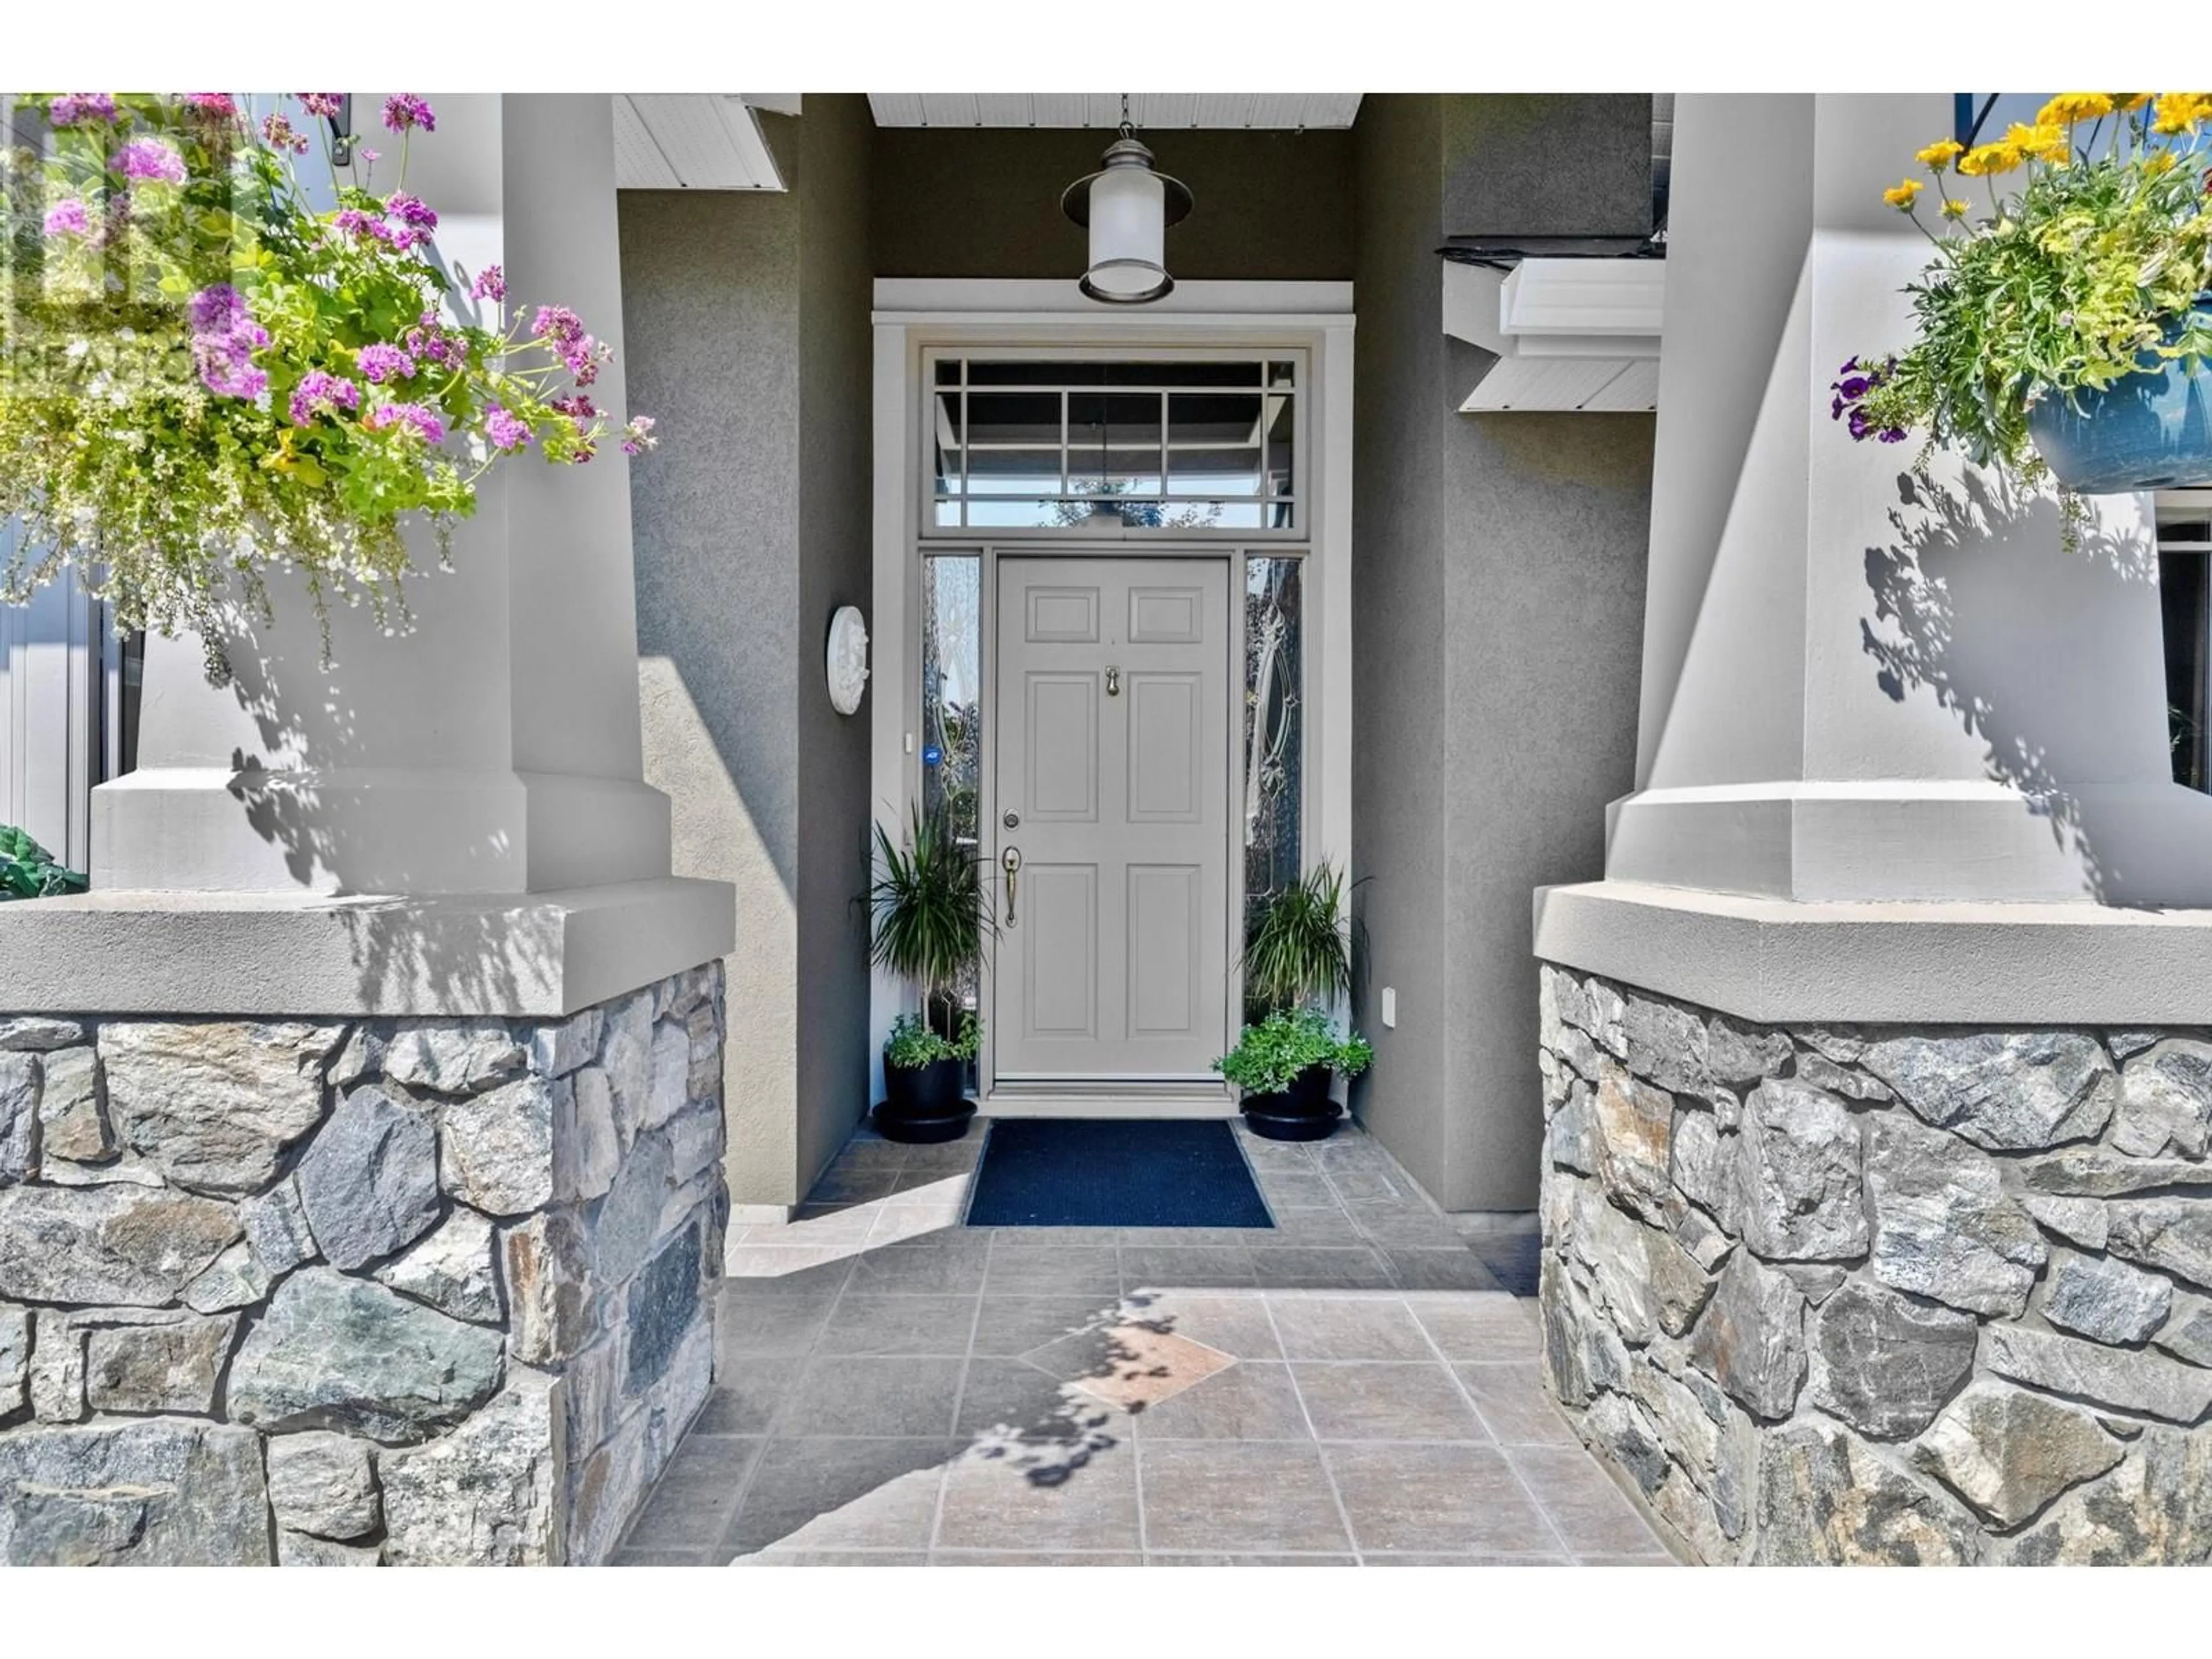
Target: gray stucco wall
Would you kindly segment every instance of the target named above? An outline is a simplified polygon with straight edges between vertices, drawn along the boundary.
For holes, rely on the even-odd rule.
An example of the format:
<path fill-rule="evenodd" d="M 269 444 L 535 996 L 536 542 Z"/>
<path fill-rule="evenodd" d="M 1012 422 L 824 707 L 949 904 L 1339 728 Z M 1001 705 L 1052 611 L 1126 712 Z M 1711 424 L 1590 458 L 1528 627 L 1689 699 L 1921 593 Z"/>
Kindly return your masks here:
<path fill-rule="evenodd" d="M 1085 267 L 1085 234 L 1060 213 L 1058 203 L 1067 184 L 1095 170 L 1112 133 L 1097 130 L 887 128 L 874 133 L 873 252 L 878 275 L 910 277 L 1073 278 Z M 1161 170 L 1189 185 L 1196 200 L 1193 214 L 1166 235 L 1168 266 L 1179 279 L 1346 280 L 1353 268 L 1352 136 L 1340 131 L 1312 132 L 1164 130 L 1143 134 Z"/>
<path fill-rule="evenodd" d="M 1526 1208 L 1535 1200 L 1543 1116 L 1534 1059 L 1536 967 L 1529 954 L 1528 896 L 1534 884 L 1600 876 L 1605 804 L 1632 787 L 1652 437 L 1649 416 L 1459 415 L 1456 405 L 1480 375 L 1484 354 L 1442 335 L 1438 243 L 1449 178 L 1480 156 L 1464 144 L 1480 123 L 1454 111 L 1455 98 L 1369 96 L 1357 129 L 1359 199 L 1353 605 L 1355 683 L 1354 837 L 1369 955 L 1358 1017 L 1376 1043 L 1376 1064 L 1353 1097 L 1361 1117 L 1446 1208 Z M 1378 991 L 1397 988 L 1398 1028 L 1380 1027 Z"/>
<path fill-rule="evenodd" d="M 867 600 L 869 562 L 868 281 L 865 100 L 810 96 L 804 118 L 763 119 L 791 190 L 783 193 L 623 192 L 621 228 L 630 404 L 659 417 L 664 446 L 635 469 L 634 497 L 646 778 L 672 797 L 677 872 L 732 881 L 738 890 L 738 950 L 727 961 L 730 1017 L 725 1052 L 731 1196 L 738 1204 L 795 1203 L 866 1109 L 866 976 L 864 941 L 850 902 L 863 884 L 867 763 L 866 719 L 836 716 L 822 684 L 821 653 L 832 608 Z"/>

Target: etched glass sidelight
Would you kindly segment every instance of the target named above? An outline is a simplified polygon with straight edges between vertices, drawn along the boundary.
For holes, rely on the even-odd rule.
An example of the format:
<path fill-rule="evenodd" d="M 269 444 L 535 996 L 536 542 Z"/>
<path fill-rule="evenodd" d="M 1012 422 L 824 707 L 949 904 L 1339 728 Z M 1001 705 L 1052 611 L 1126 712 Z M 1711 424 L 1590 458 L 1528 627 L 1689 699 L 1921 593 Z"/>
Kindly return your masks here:
<path fill-rule="evenodd" d="M 1292 557 L 1255 556 L 1245 561 L 1243 774 L 1238 814 L 1244 851 L 1246 933 L 1270 898 L 1298 879 L 1301 871 L 1303 703 L 1303 561 Z"/>

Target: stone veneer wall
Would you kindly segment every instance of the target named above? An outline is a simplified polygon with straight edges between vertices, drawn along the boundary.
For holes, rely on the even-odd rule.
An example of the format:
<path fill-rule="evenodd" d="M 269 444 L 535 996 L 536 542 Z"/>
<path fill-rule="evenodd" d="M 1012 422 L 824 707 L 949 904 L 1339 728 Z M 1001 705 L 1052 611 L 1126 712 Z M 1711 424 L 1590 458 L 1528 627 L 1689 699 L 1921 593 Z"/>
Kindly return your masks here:
<path fill-rule="evenodd" d="M 0 1564 L 533 1564 L 605 1560 L 707 1395 L 712 1368 L 712 1304 L 727 1212 L 721 1170 L 721 969 L 714 963 L 566 1018 L 291 1022 L 0 1017 Z"/>
<path fill-rule="evenodd" d="M 1764 1027 L 1546 966 L 1540 992 L 1546 1122 L 1541 1295 L 1548 1383 L 1588 1443 L 1627 1476 L 1697 1553 L 1711 1563 L 2205 1562 L 2212 1548 L 2212 1031 Z"/>

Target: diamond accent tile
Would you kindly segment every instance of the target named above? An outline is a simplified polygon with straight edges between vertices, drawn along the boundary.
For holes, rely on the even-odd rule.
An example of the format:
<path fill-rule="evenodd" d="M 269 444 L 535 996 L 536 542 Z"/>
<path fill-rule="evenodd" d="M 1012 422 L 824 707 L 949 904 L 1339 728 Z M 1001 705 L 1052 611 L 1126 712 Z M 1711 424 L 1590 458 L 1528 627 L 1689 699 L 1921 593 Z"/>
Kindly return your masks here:
<path fill-rule="evenodd" d="M 1028 1363 L 1101 1401 L 1133 1414 L 1178 1395 L 1237 1363 L 1233 1357 L 1178 1334 L 1141 1322 L 1121 1322 L 1079 1333 L 1042 1346 L 1021 1357 Z"/>

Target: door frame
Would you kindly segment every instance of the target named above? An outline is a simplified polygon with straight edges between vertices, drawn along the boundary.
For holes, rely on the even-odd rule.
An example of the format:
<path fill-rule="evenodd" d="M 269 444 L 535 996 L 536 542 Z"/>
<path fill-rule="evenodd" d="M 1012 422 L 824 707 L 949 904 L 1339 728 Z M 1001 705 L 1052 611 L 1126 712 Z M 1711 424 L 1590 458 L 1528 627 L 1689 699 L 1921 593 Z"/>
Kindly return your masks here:
<path fill-rule="evenodd" d="M 1351 589 L 1352 291 L 1350 283 L 1190 283 L 1135 314 L 1083 300 L 1073 282 L 878 279 L 873 320 L 873 613 L 871 620 L 871 799 L 876 817 L 899 823 L 921 792 L 921 564 L 925 550 L 975 552 L 981 557 L 981 697 L 994 696 L 998 555 L 1103 558 L 1209 556 L 1231 560 L 1230 777 L 1238 777 L 1243 607 L 1241 560 L 1249 554 L 1296 554 L 1304 559 L 1305 708 L 1302 844 L 1308 864 L 1323 855 L 1348 868 L 1351 860 Z M 1037 349 L 1054 353 L 1226 349 L 1304 353 L 1305 526 L 1297 538 L 1221 532 L 1024 539 L 1018 532 L 925 538 L 921 520 L 927 445 L 925 354 L 938 347 Z M 1230 1115 L 1236 1109 L 1226 1086 L 1055 1085 L 1048 1091 L 995 1089 L 988 1018 L 979 1079 L 984 1111 L 1034 1115 Z M 882 1091 L 881 1046 L 894 1016 L 915 1002 L 903 983 L 877 969 L 871 987 L 871 1091 Z M 1240 955 L 1244 870 L 1232 836 L 1227 858 L 1231 963 Z M 993 827 L 992 764 L 985 764 L 980 811 Z M 1231 1023 L 1241 1010 L 1241 981 L 1231 969 Z M 983 734 L 988 760 L 996 720 Z"/>

